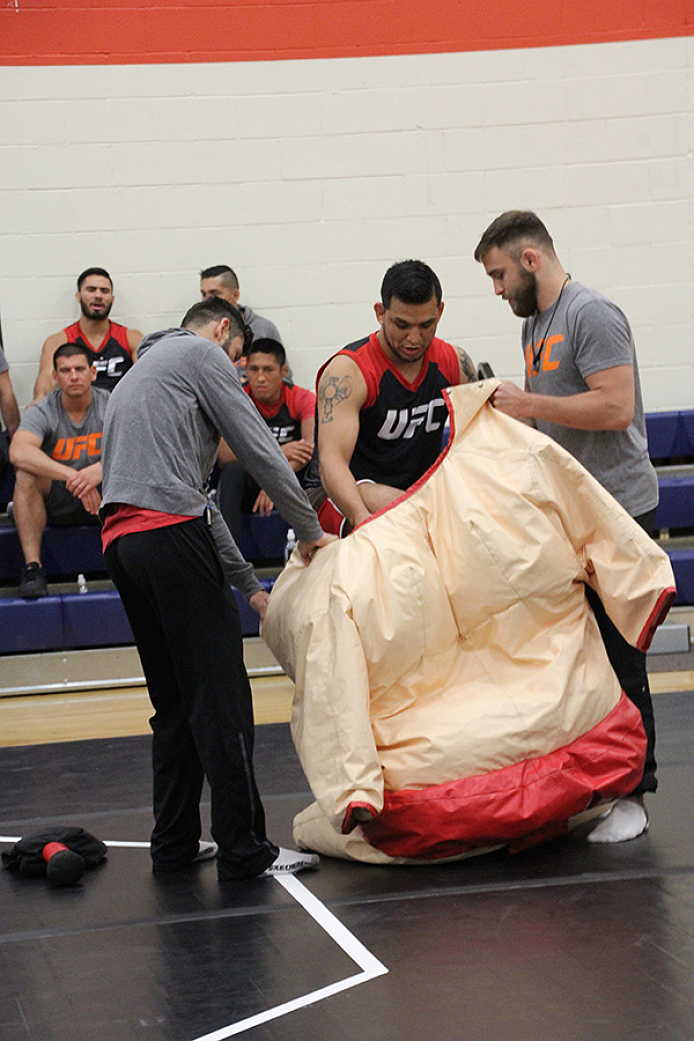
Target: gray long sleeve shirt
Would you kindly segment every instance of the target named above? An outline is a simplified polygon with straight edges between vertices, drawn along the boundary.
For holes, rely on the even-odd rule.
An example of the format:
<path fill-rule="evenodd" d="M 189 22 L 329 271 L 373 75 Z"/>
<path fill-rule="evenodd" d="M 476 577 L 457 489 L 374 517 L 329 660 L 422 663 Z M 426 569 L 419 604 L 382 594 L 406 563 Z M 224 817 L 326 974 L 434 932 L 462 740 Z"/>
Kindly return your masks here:
<path fill-rule="evenodd" d="M 204 487 L 214 463 L 220 432 L 246 470 L 264 488 L 285 520 L 293 527 L 299 539 L 309 541 L 320 538 L 323 533 L 318 520 L 278 444 L 240 384 L 233 363 L 222 347 L 185 329 L 172 329 L 148 335 L 139 347 L 137 363 L 112 391 L 105 418 L 102 455 L 103 481 L 103 509 L 114 502 L 179 515 L 200 516 L 208 503 Z"/>

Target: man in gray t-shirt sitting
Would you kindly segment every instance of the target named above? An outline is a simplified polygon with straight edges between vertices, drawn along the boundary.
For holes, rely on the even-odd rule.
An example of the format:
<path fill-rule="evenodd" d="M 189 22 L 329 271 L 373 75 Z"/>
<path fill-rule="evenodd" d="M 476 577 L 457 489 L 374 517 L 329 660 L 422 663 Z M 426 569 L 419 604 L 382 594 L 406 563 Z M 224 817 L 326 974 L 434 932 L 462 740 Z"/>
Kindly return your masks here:
<path fill-rule="evenodd" d="M 10 459 L 16 471 L 14 498 L 14 516 L 25 560 L 18 591 L 21 597 L 32 599 L 47 595 L 48 589 L 41 561 L 41 546 L 46 523 L 63 526 L 98 523 L 97 513 L 101 502 L 101 446 L 104 416 L 110 393 L 92 386 L 96 376 L 96 370 L 84 346 L 66 343 L 57 348 L 53 356 L 53 392 L 27 408 L 10 446 Z"/>

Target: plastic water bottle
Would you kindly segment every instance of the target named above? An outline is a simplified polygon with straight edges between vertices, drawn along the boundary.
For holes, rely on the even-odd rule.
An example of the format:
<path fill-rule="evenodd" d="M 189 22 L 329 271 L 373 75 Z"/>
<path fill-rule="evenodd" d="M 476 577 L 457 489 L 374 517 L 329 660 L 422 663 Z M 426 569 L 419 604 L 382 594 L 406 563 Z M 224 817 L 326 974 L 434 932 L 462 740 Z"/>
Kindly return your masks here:
<path fill-rule="evenodd" d="M 86 580 L 84 574 L 80 573 L 77 578 L 78 591 L 80 594 L 84 594 L 88 593 L 88 588 Z"/>
<path fill-rule="evenodd" d="M 287 562 L 292 554 L 297 542 L 295 533 L 293 529 L 289 527 L 287 534 L 287 540 L 285 550 L 285 562 Z"/>

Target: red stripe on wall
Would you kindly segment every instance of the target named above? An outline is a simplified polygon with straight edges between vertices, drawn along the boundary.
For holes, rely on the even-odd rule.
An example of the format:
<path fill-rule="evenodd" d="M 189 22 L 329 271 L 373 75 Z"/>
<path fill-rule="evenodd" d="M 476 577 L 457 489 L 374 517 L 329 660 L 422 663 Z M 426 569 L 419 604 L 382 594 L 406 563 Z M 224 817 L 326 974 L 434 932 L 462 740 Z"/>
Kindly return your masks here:
<path fill-rule="evenodd" d="M 174 6 L 139 0 L 6 0 L 0 14 L 0 65 L 67 65 L 219 62 L 369 56 L 551 46 L 693 35 L 694 7 L 692 0 L 590 0 L 580 4 L 557 4 L 552 0 L 528 4 L 526 0 L 506 0 L 505 4 L 476 3 L 471 0 L 440 0 L 438 6 L 424 0 L 315 0 L 301 3 L 296 0 L 245 0 L 239 4 L 218 0 L 182 0 Z"/>

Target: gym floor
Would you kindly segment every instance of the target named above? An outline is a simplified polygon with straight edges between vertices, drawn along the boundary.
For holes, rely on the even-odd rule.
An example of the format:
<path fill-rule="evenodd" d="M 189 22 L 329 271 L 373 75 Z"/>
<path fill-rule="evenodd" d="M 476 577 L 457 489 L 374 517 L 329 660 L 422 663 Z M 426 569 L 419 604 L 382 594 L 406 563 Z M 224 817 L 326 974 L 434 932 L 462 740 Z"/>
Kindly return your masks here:
<path fill-rule="evenodd" d="M 147 841 L 151 825 L 149 737 L 141 735 L 0 747 L 0 847 L 50 824 L 79 824 L 109 844 L 107 861 L 66 890 L 0 870 L 0 1040 L 8 1041 L 217 1041 L 234 1035 L 255 1041 L 507 1041 L 691 1041 L 694 1036 L 694 691 L 676 683 L 655 693 L 660 789 L 650 800 L 651 828 L 644 837 L 612 847 L 585 843 L 586 827 L 557 842 L 513 856 L 500 852 L 447 865 L 413 868 L 368 866 L 323 858 L 320 869 L 281 881 L 269 878 L 243 883 L 232 893 L 220 891 L 212 862 L 162 882 L 151 875 Z M 256 770 L 273 841 L 292 846 L 291 819 L 311 799 L 284 721 L 256 727 Z"/>

